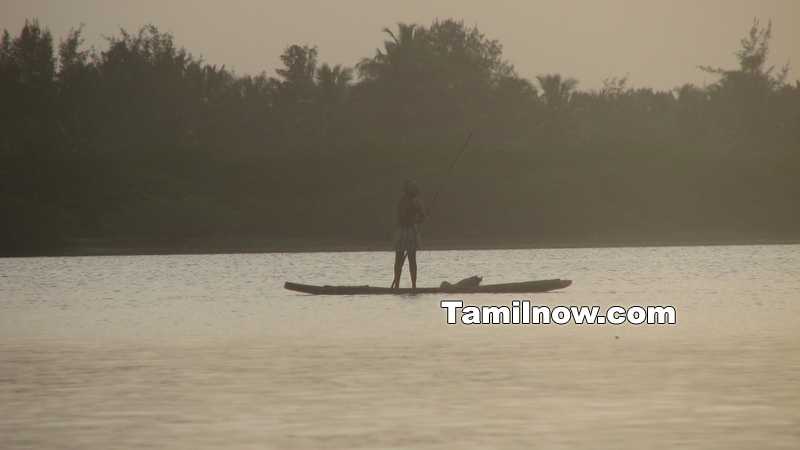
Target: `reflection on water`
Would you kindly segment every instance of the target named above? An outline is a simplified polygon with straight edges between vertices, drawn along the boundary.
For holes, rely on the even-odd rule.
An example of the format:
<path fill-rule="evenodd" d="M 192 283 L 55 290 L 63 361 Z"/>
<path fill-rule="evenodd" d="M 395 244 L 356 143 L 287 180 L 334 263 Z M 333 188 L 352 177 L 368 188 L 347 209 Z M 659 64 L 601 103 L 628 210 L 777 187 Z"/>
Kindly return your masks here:
<path fill-rule="evenodd" d="M 746 246 L 431 252 L 420 253 L 421 286 L 480 273 L 488 283 L 559 277 L 574 279 L 575 285 L 559 293 L 528 295 L 468 295 L 463 299 L 470 304 L 509 304 L 513 298 L 554 305 L 596 305 L 673 304 L 678 310 L 677 326 L 448 326 L 437 295 L 370 297 L 307 296 L 282 290 L 282 282 L 390 284 L 392 255 L 388 253 L 331 253 L 0 259 L 0 448 L 70 448 L 93 449 L 122 448 L 442 448 L 800 448 L 800 246 Z"/>

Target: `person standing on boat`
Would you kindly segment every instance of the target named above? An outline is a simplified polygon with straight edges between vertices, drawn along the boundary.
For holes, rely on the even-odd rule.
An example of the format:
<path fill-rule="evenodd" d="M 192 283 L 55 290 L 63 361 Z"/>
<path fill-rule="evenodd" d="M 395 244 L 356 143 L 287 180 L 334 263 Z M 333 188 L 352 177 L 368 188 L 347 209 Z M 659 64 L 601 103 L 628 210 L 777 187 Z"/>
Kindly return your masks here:
<path fill-rule="evenodd" d="M 419 197 L 419 188 L 412 180 L 406 180 L 403 186 L 403 194 L 397 206 L 397 225 L 394 244 L 395 250 L 394 278 L 391 288 L 398 288 L 406 256 L 408 257 L 412 288 L 416 290 L 417 271 L 416 252 L 419 247 L 420 242 L 418 225 L 424 221 L 425 217 L 424 207 Z"/>

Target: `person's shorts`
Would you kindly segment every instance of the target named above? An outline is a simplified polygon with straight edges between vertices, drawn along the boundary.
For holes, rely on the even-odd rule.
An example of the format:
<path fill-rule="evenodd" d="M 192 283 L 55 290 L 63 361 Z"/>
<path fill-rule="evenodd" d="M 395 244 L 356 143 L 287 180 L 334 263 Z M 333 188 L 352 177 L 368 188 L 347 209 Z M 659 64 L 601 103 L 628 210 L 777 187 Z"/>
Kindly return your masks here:
<path fill-rule="evenodd" d="M 415 251 L 419 249 L 420 243 L 419 233 L 417 227 L 398 227 L 395 232 L 394 245 L 395 251 Z"/>

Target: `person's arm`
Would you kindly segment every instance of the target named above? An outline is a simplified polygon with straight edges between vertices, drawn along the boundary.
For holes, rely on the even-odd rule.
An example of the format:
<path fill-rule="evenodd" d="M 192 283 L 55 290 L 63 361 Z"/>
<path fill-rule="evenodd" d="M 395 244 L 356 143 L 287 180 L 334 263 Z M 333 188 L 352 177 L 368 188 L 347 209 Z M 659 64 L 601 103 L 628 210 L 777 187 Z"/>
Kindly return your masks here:
<path fill-rule="evenodd" d="M 426 213 L 424 205 L 421 200 L 422 199 L 417 198 L 416 200 L 415 198 L 417 213 L 417 224 L 423 223 L 426 218 Z"/>
<path fill-rule="evenodd" d="M 394 225 L 398 226 L 401 225 L 402 218 L 403 212 L 403 202 L 402 198 L 397 202 L 395 203 L 394 214 Z"/>

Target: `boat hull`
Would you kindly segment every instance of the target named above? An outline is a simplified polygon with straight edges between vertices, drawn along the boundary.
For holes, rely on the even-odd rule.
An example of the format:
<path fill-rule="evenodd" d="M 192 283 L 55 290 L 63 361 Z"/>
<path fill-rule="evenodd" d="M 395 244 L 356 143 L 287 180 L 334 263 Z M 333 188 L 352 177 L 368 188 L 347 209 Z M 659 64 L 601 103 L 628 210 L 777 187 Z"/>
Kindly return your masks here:
<path fill-rule="evenodd" d="M 572 284 L 571 280 L 555 279 L 478 286 L 477 288 L 454 288 L 426 287 L 414 289 L 408 288 L 401 288 L 395 289 L 383 287 L 376 287 L 367 285 L 355 286 L 317 286 L 290 282 L 286 282 L 284 287 L 289 290 L 310 294 L 321 295 L 387 295 L 410 294 L 463 294 L 486 293 L 541 293 L 566 288 Z"/>

